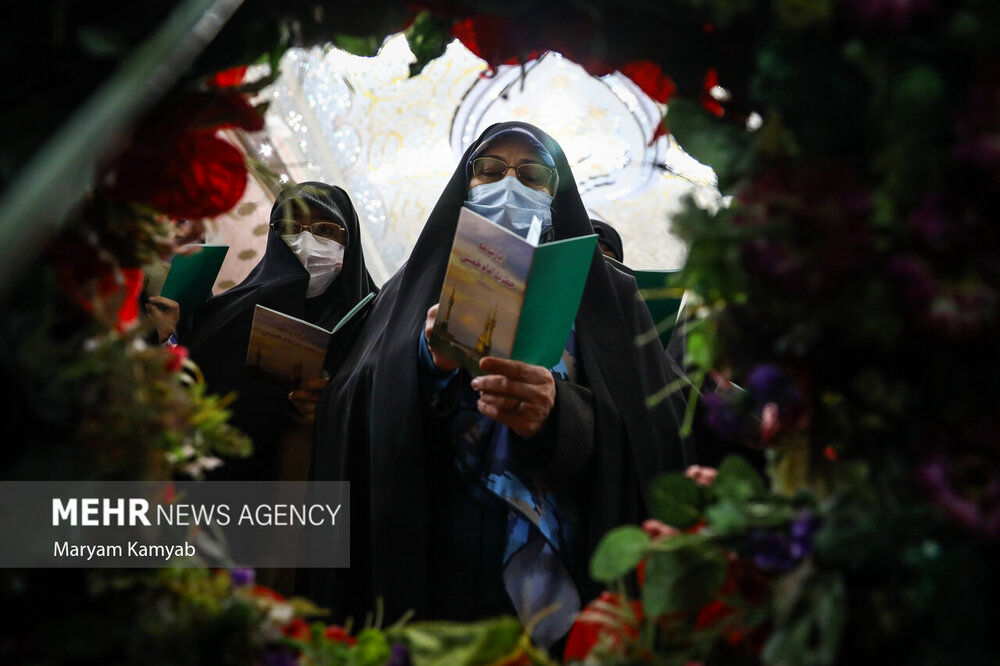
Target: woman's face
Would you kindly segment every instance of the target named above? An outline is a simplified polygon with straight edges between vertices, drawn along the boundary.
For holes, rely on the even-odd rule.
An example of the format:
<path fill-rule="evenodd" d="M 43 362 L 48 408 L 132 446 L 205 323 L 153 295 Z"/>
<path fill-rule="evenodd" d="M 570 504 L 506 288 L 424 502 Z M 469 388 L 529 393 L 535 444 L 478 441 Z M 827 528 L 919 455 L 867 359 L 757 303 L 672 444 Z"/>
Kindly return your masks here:
<path fill-rule="evenodd" d="M 490 143 L 487 147 L 477 158 L 490 157 L 501 160 L 510 167 L 505 174 L 505 178 L 516 178 L 515 168 L 523 164 L 533 164 L 546 165 L 537 149 L 526 140 L 514 137 L 502 137 Z M 469 182 L 468 190 L 488 182 L 496 182 L 496 179 L 485 179 L 475 174 L 473 169 L 473 174 Z M 552 195 L 552 185 L 551 180 L 546 186 L 535 188 Z"/>

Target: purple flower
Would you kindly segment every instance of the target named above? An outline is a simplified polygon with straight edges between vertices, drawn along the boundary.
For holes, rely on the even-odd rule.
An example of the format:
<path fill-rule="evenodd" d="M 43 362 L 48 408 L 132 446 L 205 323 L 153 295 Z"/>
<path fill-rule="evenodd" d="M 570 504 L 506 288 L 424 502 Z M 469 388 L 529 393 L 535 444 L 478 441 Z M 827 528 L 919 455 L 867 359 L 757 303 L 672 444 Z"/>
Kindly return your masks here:
<path fill-rule="evenodd" d="M 936 279 L 931 270 L 922 259 L 914 255 L 900 255 L 890 260 L 887 267 L 887 273 L 892 280 L 897 283 L 905 301 L 915 310 L 922 311 L 939 290 L 939 286 Z"/>
<path fill-rule="evenodd" d="M 269 649 L 265 652 L 259 666 L 297 666 L 299 662 L 297 654 L 289 649 L 280 647 Z"/>
<path fill-rule="evenodd" d="M 394 644 L 391 648 L 391 656 L 389 661 L 386 666 L 412 666 L 412 660 L 408 648 L 401 644 Z"/>
<path fill-rule="evenodd" d="M 905 29 L 912 19 L 922 14 L 926 14 L 936 9 L 938 3 L 934 0 L 842 0 L 842 4 L 846 11 L 857 19 L 859 23 L 872 27 L 884 26 L 897 30 Z"/>
<path fill-rule="evenodd" d="M 788 378 L 782 369 L 777 366 L 769 364 L 761 364 L 754 367 L 747 376 L 747 386 L 757 403 L 762 404 L 770 402 L 779 402 L 785 398 L 789 390 Z"/>
<path fill-rule="evenodd" d="M 723 440 L 732 441 L 738 438 L 742 429 L 742 425 L 740 415 L 728 402 L 724 397 L 716 393 L 703 393 L 700 399 L 704 412 L 706 425 Z"/>
<path fill-rule="evenodd" d="M 789 553 L 796 562 L 800 561 L 811 553 L 813 549 L 813 537 L 820 524 L 820 519 L 807 508 L 801 512 L 792 522 L 790 526 L 790 540 Z"/>
<path fill-rule="evenodd" d="M 813 537 L 820 524 L 819 518 L 811 511 L 806 509 L 793 519 L 786 534 L 779 534 L 760 529 L 751 531 L 749 535 L 750 549 L 755 565 L 763 571 L 780 572 L 789 571 L 813 551 Z"/>
<path fill-rule="evenodd" d="M 948 224 L 943 205 L 940 195 L 929 195 L 923 199 L 919 205 L 911 212 L 908 221 L 909 227 L 923 240 L 930 243 L 940 242 L 944 237 Z"/>
<path fill-rule="evenodd" d="M 930 458 L 916 473 L 917 479 L 927 490 L 932 501 L 943 509 L 951 519 L 966 529 L 995 539 L 1000 537 L 1000 476 L 995 462 L 986 457 L 973 454 L 962 454 L 949 459 L 939 453 Z"/>
<path fill-rule="evenodd" d="M 255 579 L 255 572 L 253 568 L 233 568 L 229 570 L 230 572 L 232 586 L 239 587 L 252 584 Z"/>
<path fill-rule="evenodd" d="M 790 551 L 790 541 L 784 536 L 763 530 L 755 530 L 750 533 L 750 546 L 754 564 L 764 572 L 784 572 L 793 568 L 797 562 Z"/>

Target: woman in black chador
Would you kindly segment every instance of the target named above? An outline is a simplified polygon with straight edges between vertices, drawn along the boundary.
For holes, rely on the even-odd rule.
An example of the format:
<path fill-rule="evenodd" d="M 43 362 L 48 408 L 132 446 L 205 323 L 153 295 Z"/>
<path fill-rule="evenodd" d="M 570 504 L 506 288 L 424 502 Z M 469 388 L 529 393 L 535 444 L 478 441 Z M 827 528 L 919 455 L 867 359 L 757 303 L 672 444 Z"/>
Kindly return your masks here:
<path fill-rule="evenodd" d="M 179 338 L 203 372 L 210 390 L 217 393 L 238 392 L 231 421 L 251 437 L 255 452 L 248 458 L 233 458 L 209 476 L 216 479 L 245 480 L 305 479 L 308 472 L 309 450 L 315 402 L 326 380 L 318 380 L 300 387 L 287 387 L 247 373 L 246 357 L 255 305 L 261 305 L 331 330 L 367 294 L 377 290 L 365 266 L 360 240 L 358 218 L 348 195 L 340 188 L 316 182 L 308 182 L 289 187 L 279 195 L 272 209 L 265 254 L 242 283 L 210 299 L 196 315 L 183 323 Z M 327 372 L 334 372 L 364 318 L 358 315 L 334 336 L 326 362 Z"/>
<path fill-rule="evenodd" d="M 360 620 L 382 597 L 387 619 L 413 608 L 421 618 L 470 619 L 508 612 L 527 620 L 548 604 L 560 607 L 536 626 L 532 638 L 546 646 L 562 638 L 580 607 L 599 592 L 587 575 L 589 557 L 602 534 L 616 526 L 645 518 L 647 481 L 663 470 L 683 468 L 690 458 L 681 449 L 676 411 L 668 401 L 647 409 L 645 399 L 675 379 L 658 342 L 637 348 L 633 340 L 653 325 L 632 278 L 608 266 L 598 250 L 594 253 L 580 307 L 560 364 L 551 369 L 492 358 L 482 359 L 483 376 L 476 379 L 427 346 L 461 206 L 465 206 L 525 237 L 534 217 L 541 221 L 543 242 L 594 233 L 563 151 L 553 139 L 534 126 L 515 122 L 493 125 L 468 149 L 430 216 L 406 265 L 384 286 L 358 339 L 319 402 L 314 466 L 316 478 L 351 480 L 352 568 L 315 572 L 310 590 L 316 601 Z"/>

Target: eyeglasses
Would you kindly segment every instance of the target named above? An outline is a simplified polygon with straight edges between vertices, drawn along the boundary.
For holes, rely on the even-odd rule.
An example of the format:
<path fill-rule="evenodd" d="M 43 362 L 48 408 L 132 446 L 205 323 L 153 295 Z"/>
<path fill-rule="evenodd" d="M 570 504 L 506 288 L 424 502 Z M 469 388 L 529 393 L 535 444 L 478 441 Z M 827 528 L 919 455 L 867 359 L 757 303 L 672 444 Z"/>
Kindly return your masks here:
<path fill-rule="evenodd" d="M 275 222 L 271 225 L 279 235 L 294 235 L 305 231 L 309 231 L 315 236 L 333 240 L 346 246 L 347 240 L 347 233 L 345 228 L 338 223 L 327 221 L 316 221 L 307 225 L 293 219 L 284 219 Z"/>
<path fill-rule="evenodd" d="M 485 182 L 495 182 L 504 178 L 509 170 L 513 168 L 518 180 L 525 185 L 533 189 L 544 189 L 554 180 L 555 171 L 547 166 L 535 163 L 526 163 L 514 167 L 495 157 L 480 157 L 472 161 L 472 172 L 474 176 Z"/>

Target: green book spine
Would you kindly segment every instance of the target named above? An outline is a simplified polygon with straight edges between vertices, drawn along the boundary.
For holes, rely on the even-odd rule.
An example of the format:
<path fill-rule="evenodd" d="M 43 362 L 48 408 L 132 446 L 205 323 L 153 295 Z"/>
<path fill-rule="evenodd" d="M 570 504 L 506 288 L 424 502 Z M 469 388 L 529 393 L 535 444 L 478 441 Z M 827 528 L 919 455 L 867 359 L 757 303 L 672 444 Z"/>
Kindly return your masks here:
<path fill-rule="evenodd" d="M 536 249 L 515 338 L 512 359 L 551 368 L 559 362 L 579 307 L 596 244 L 596 234 L 543 244 Z"/>

